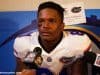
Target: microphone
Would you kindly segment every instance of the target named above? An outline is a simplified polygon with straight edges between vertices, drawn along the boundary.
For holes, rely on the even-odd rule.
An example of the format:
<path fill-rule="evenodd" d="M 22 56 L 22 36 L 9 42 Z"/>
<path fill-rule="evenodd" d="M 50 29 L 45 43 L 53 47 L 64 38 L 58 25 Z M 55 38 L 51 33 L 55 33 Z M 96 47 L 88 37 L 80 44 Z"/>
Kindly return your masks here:
<path fill-rule="evenodd" d="M 23 62 L 27 67 L 27 69 L 38 69 L 39 67 L 42 63 L 43 59 L 41 55 L 42 53 L 42 49 L 39 47 L 35 47 L 32 52 L 29 52 L 27 53 Z"/>
<path fill-rule="evenodd" d="M 95 54 L 97 53 L 87 51 L 87 52 L 84 53 L 84 57 L 85 61 L 94 65 L 98 67 L 100 67 L 100 54 Z"/>
<path fill-rule="evenodd" d="M 43 50 L 39 47 L 35 47 L 37 48 L 34 48 L 33 52 L 37 55 L 41 55 L 42 51 Z"/>

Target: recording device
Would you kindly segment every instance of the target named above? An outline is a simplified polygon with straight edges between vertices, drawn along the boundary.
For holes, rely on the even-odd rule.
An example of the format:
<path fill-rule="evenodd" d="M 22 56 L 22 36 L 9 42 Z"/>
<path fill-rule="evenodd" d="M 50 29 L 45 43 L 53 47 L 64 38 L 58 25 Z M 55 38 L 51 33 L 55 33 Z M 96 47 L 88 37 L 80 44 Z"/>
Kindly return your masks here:
<path fill-rule="evenodd" d="M 40 57 L 41 57 L 42 60 L 41 52 L 42 54 L 42 49 L 39 47 L 35 47 L 32 52 L 29 52 L 27 53 L 23 62 L 27 67 L 27 69 L 38 69 L 39 67 L 38 63 L 34 62 L 38 60 L 35 58 Z M 42 64 L 42 61 L 41 62 Z"/>
<path fill-rule="evenodd" d="M 87 62 L 92 64 L 98 67 L 100 67 L 100 54 L 95 54 L 97 53 L 87 51 L 86 53 L 85 51 L 84 58 L 86 61 Z"/>

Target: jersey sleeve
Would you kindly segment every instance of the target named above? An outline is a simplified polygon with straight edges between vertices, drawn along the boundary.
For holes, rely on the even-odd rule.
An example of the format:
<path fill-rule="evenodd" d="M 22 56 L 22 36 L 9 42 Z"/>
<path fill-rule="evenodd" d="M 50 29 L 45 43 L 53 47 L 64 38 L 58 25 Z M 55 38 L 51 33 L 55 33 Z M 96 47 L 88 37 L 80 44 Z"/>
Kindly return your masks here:
<path fill-rule="evenodd" d="M 17 37 L 14 42 L 13 49 L 14 47 L 14 55 L 17 57 L 22 59 L 23 58 L 24 58 L 28 50 L 30 45 L 29 46 L 28 40 L 29 42 L 29 38 L 27 37 Z"/>
<path fill-rule="evenodd" d="M 87 34 L 79 32 L 75 33 L 77 32 L 74 32 L 69 35 L 70 36 L 68 42 L 69 55 L 76 56 L 74 57 L 79 58 L 83 56 L 84 56 L 84 52 L 87 51 L 91 50 L 91 41 Z"/>

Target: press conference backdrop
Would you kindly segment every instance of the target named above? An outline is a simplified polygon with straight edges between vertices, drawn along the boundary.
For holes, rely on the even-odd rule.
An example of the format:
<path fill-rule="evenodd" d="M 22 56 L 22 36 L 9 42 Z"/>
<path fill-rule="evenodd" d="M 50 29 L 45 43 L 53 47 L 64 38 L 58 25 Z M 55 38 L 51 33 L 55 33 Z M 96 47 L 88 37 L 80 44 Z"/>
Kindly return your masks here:
<path fill-rule="evenodd" d="M 16 64 L 16 60 L 13 54 L 13 46 L 14 38 L 18 35 L 20 35 L 20 33 L 26 35 L 23 33 L 29 32 L 30 34 L 30 31 L 35 30 L 37 26 L 36 25 L 37 12 L 37 8 L 35 7 L 39 4 L 39 0 L 38 1 L 36 0 L 29 0 L 29 4 L 27 1 L 27 0 L 24 1 L 22 0 L 21 1 L 23 5 L 23 7 L 20 7 L 21 3 L 16 0 L 8 0 L 6 3 L 6 0 L 5 1 L 4 3 L 4 0 L 0 0 L 1 6 L 3 7 L 0 7 L 0 44 L 3 43 L 0 47 L 0 72 L 10 72 L 8 71 L 12 72 L 15 71 Z M 91 0 L 88 1 L 91 1 L 89 6 L 88 8 L 88 3 L 85 10 L 87 21 L 87 23 L 77 25 L 75 26 L 80 26 L 86 28 L 94 33 L 98 36 L 100 36 L 100 8 L 99 10 L 100 6 L 99 7 L 98 3 L 98 1 L 94 1 L 97 2 L 97 5 L 95 2 L 94 4 L 94 8 Z M 17 9 L 12 8 L 14 7 L 12 6 L 13 7 L 8 7 L 8 10 L 6 6 L 7 4 L 11 6 L 10 2 L 11 3 L 16 4 L 17 6 L 13 6 Z M 60 3 L 61 0 L 54 0 L 57 1 Z M 35 5 L 37 1 L 37 5 L 35 6 Z M 34 7 L 34 9 L 31 8 Z M 2 42 L 6 41 L 5 42 L 5 43 Z M 61 2 L 64 3 L 66 2 Z M 72 1 L 74 0 L 70 0 Z M 86 0 L 82 0 L 84 1 Z M 3 2 L 4 4 L 2 4 Z M 3 5 L 5 4 L 5 6 Z M 18 6 L 18 8 L 16 7 Z M 95 6 L 96 5 L 98 6 Z"/>

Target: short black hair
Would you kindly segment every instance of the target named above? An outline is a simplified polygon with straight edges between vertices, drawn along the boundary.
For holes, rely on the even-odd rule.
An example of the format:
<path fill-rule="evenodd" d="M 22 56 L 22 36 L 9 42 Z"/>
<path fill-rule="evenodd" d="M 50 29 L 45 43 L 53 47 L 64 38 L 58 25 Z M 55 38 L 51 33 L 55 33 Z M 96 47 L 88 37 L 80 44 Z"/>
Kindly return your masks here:
<path fill-rule="evenodd" d="M 47 8 L 51 8 L 56 10 L 59 14 L 61 18 L 62 22 L 64 18 L 64 8 L 62 7 L 58 4 L 51 1 L 47 1 L 49 2 L 45 2 L 39 5 L 38 9 L 38 13 L 43 9 Z"/>

